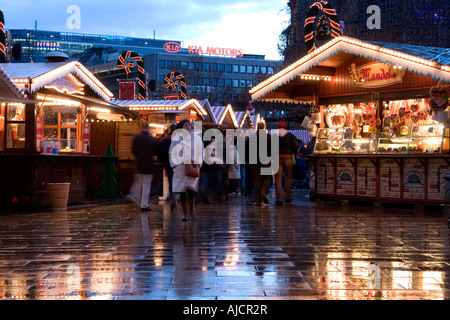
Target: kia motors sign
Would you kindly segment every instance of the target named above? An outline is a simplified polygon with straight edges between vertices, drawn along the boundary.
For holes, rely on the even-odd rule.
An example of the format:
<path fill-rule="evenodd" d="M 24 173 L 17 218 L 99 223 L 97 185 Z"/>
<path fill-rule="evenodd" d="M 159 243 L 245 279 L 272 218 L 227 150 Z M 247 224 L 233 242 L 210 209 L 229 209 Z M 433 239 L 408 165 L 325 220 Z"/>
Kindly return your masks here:
<path fill-rule="evenodd" d="M 166 52 L 173 53 L 177 53 L 181 51 L 182 49 L 180 44 L 175 42 L 166 42 L 163 47 Z"/>
<path fill-rule="evenodd" d="M 187 51 L 191 54 L 195 54 L 204 55 L 202 54 L 210 55 L 223 56 L 227 56 L 242 57 L 243 55 L 243 50 L 241 49 L 224 48 L 218 47 L 208 47 L 204 48 L 201 46 L 189 46 Z"/>

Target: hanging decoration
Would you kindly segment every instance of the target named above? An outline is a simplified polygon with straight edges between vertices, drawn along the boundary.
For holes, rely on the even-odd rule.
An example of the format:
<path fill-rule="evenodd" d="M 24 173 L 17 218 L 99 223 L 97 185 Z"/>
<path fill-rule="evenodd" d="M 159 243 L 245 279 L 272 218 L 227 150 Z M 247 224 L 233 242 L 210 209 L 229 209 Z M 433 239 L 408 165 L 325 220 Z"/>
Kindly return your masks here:
<path fill-rule="evenodd" d="M 441 85 L 440 81 L 437 86 L 430 89 L 431 106 L 432 110 L 436 113 L 440 111 L 444 111 L 448 108 L 449 104 L 449 92 L 447 88 Z"/>
<path fill-rule="evenodd" d="M 146 94 L 146 78 L 143 59 L 136 53 L 132 51 L 126 51 L 121 54 L 118 59 L 117 63 L 119 70 L 123 70 L 127 74 L 131 72 L 134 67 L 134 63 L 126 60 L 130 58 L 134 60 L 138 66 L 139 78 L 138 76 L 139 91 L 138 95 L 140 100 L 145 100 Z"/>
<path fill-rule="evenodd" d="M 181 95 L 184 100 L 187 100 L 187 87 L 185 78 L 182 74 L 173 71 L 167 75 L 166 76 L 164 80 L 164 84 L 168 89 L 175 90 L 178 84 L 180 85 L 181 89 Z"/>
<path fill-rule="evenodd" d="M 6 63 L 7 59 L 6 61 L 7 54 L 6 56 L 6 36 L 4 24 L 5 23 L 4 18 L 3 12 L 4 11 L 0 10 L 0 63 Z"/>
<path fill-rule="evenodd" d="M 320 40 L 321 39 L 329 38 L 329 40 L 341 36 L 341 27 L 336 11 L 331 4 L 326 1 L 320 1 L 316 2 L 311 6 L 306 19 L 304 28 L 305 30 L 305 43 L 307 47 L 308 53 L 313 52 L 316 48 L 315 41 L 318 36 Z M 320 16 L 321 14 L 325 14 L 319 18 L 319 22 L 317 25 L 317 29 L 315 24 L 316 18 Z M 330 32 L 329 26 L 332 28 Z"/>

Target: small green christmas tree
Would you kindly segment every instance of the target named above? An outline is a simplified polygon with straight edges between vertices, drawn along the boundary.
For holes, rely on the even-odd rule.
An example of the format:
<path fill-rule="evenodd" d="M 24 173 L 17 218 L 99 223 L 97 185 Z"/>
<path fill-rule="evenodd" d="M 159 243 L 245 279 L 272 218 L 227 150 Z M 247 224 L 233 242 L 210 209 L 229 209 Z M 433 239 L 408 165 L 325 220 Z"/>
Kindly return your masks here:
<path fill-rule="evenodd" d="M 97 194 L 97 198 L 118 198 L 123 196 L 122 192 L 118 190 L 119 184 L 114 177 L 118 172 L 115 167 L 115 163 L 117 159 L 114 155 L 112 149 L 111 144 L 108 144 L 106 152 L 102 160 L 104 162 L 104 166 L 101 172 L 105 179 L 100 183 L 100 190 Z"/>

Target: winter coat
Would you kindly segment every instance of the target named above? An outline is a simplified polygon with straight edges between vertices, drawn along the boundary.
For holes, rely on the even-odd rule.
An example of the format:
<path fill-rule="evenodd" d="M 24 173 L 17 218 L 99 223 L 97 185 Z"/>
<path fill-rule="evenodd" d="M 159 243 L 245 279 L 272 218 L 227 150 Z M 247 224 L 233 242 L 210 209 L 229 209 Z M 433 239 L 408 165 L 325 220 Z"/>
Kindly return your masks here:
<path fill-rule="evenodd" d="M 231 164 L 230 162 L 228 173 L 228 178 L 231 179 L 241 179 L 240 166 L 240 164 L 238 164 L 238 152 L 236 147 L 232 146 L 231 148 L 231 152 L 233 152 L 234 156 L 234 164 Z"/>
<path fill-rule="evenodd" d="M 196 178 L 185 176 L 185 163 L 190 163 L 192 159 L 197 164 L 202 165 L 203 161 L 204 151 L 202 138 L 199 135 L 191 133 L 187 135 L 180 134 L 175 131 L 172 136 L 172 141 L 169 150 L 169 160 L 173 169 L 172 190 L 175 193 L 187 192 L 189 190 L 198 191 L 199 183 L 199 177 Z M 190 148 L 192 144 L 194 148 Z"/>
<path fill-rule="evenodd" d="M 287 154 L 291 155 L 292 154 L 297 155 L 300 144 L 295 136 L 284 128 L 280 128 L 279 130 L 278 128 L 279 144 L 279 154 Z"/>
<path fill-rule="evenodd" d="M 133 138 L 132 147 L 132 152 L 135 157 L 136 161 L 136 168 L 138 173 L 145 174 L 153 174 L 155 170 L 155 166 L 153 158 L 154 154 L 155 155 L 158 142 L 156 138 L 147 133 L 142 133 L 137 135 Z"/>

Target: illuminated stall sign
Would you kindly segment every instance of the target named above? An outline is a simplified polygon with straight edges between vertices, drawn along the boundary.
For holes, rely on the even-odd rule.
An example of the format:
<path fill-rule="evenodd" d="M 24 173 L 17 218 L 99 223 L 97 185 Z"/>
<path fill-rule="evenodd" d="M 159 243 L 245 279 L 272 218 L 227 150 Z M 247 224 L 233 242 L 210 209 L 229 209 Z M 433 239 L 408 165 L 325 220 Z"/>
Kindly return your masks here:
<path fill-rule="evenodd" d="M 370 63 L 358 67 L 354 64 L 351 65 L 349 69 L 350 74 L 353 79 L 356 87 L 373 88 L 377 88 L 384 87 L 396 84 L 401 83 L 404 75 L 405 75 L 405 70 L 400 67 L 393 66 L 388 64 L 378 63 Z"/>

